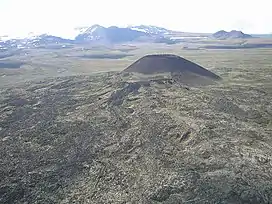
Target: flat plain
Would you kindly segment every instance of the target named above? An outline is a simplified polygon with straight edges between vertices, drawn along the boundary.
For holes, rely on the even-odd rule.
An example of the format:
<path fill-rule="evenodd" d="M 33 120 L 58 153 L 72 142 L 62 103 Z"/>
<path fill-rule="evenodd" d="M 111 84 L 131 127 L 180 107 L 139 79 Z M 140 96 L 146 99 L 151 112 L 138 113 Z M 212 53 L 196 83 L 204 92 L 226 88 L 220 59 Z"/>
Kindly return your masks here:
<path fill-rule="evenodd" d="M 272 67 L 271 48 L 237 49 L 184 49 L 181 45 L 139 44 L 103 48 L 99 47 L 90 49 L 79 47 L 57 50 L 24 50 L 1 59 L 3 67 L 8 63 L 13 63 L 20 68 L 0 68 L 0 203 L 253 203 L 272 203 Z M 215 84 L 206 86 L 190 87 L 179 84 L 170 84 L 154 82 L 143 83 L 130 80 L 130 76 L 119 72 L 144 55 L 157 53 L 176 54 L 194 62 L 219 75 L 223 80 Z"/>

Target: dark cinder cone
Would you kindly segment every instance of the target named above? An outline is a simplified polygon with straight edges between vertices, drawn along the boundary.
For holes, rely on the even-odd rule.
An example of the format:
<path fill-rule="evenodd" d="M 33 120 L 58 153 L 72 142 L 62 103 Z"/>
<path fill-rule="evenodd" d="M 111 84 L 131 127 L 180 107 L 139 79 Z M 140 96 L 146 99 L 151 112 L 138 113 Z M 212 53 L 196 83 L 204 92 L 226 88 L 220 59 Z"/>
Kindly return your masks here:
<path fill-rule="evenodd" d="M 206 77 L 212 79 L 221 79 L 219 76 L 204 68 L 197 64 L 176 55 L 168 54 L 164 54 L 160 55 L 147 55 L 139 59 L 124 70 L 124 72 L 132 72 L 144 74 L 149 75 L 147 74 L 168 73 L 177 74 L 177 73 L 181 74 L 185 74 L 185 73 L 190 75 Z"/>

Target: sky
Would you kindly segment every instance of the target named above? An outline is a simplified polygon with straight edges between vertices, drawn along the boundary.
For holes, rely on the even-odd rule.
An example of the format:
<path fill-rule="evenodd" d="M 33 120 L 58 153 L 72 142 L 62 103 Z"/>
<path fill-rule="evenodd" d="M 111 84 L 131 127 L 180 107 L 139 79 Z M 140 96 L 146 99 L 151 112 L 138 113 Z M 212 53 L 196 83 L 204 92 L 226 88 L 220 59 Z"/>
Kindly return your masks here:
<path fill-rule="evenodd" d="M 204 32 L 212 33 L 222 29 L 229 31 L 234 29 L 241 30 L 246 33 L 254 34 L 265 33 L 272 33 L 272 0 L 229 0 L 225 1 L 213 0 L 139 0 L 135 1 L 127 0 L 0 0 L 0 35 L 23 36 L 31 32 L 38 33 L 47 33 L 70 38 L 75 35 L 73 28 L 83 26 L 90 26 L 94 24 L 99 24 L 103 26 L 109 26 L 114 25 L 123 27 L 129 25 L 141 25 L 139 24 L 161 26 L 170 29 L 188 32 Z"/>

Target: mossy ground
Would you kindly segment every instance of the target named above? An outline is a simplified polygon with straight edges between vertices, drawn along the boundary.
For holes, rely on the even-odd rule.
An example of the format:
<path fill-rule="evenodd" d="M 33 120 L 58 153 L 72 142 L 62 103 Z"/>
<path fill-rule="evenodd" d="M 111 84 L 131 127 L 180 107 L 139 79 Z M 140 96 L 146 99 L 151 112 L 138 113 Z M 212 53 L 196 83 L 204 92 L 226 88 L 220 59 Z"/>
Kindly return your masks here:
<path fill-rule="evenodd" d="M 171 84 L 158 81 L 149 82 L 131 81 L 128 76 L 113 72 L 85 75 L 54 77 L 11 85 L 4 84 L 0 90 L 0 202 L 6 203 L 185 203 L 272 203 L 272 153 L 271 122 L 272 118 L 271 65 L 270 50 L 239 51 L 227 51 L 183 52 L 190 60 L 194 60 L 224 78 L 223 82 L 201 87 L 186 87 L 175 83 Z"/>

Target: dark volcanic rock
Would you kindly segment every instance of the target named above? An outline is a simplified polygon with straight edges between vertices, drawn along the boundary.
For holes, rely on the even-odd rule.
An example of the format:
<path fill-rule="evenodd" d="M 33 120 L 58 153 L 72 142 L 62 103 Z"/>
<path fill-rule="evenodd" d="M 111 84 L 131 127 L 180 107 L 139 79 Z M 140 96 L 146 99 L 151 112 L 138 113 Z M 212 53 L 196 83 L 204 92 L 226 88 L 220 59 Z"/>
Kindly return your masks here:
<path fill-rule="evenodd" d="M 63 203 L 98 203 L 136 203 L 145 204 L 160 203 L 164 204 L 177 203 L 231 203 L 235 204 L 256 203 L 267 204 L 272 203 L 272 187 L 271 148 L 272 144 L 271 129 L 267 125 L 271 118 L 271 114 L 263 108 L 270 102 L 271 95 L 256 90 L 253 97 L 248 97 L 248 93 L 253 86 L 259 87 L 259 83 L 254 85 L 220 86 L 201 87 L 191 90 L 181 89 L 170 83 L 156 83 L 128 82 L 129 77 L 110 73 L 99 75 L 56 78 L 34 83 L 28 83 L 12 88 L 0 88 L 0 203 Z"/>
<path fill-rule="evenodd" d="M 195 63 L 192 62 L 176 55 L 166 54 L 160 55 L 148 55 L 143 57 L 139 59 L 124 70 L 122 71 L 124 72 L 141 73 L 139 74 L 152 75 L 162 73 L 171 73 L 173 79 L 178 80 L 182 82 L 193 83 L 197 82 L 198 78 L 204 78 L 213 80 L 217 80 L 221 79 L 220 77 L 208 70 Z"/>

